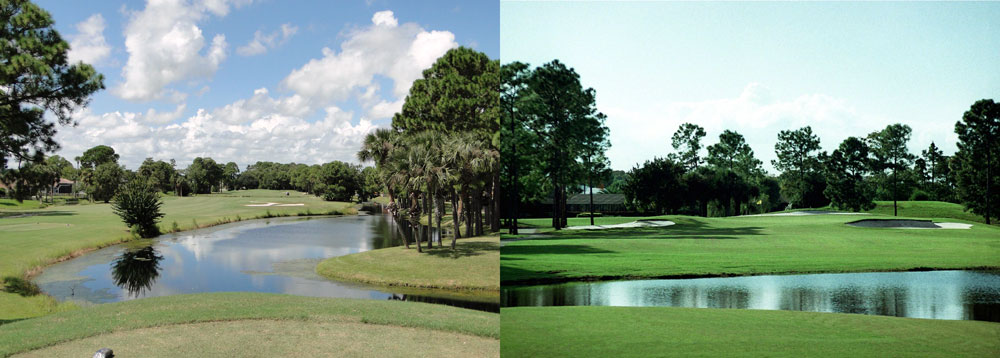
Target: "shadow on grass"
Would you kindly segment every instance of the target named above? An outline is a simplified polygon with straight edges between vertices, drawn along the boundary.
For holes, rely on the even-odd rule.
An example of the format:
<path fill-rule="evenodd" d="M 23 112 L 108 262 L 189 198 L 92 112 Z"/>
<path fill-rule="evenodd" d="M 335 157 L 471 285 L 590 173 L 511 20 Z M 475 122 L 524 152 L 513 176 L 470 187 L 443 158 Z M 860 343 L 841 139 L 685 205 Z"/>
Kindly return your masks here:
<path fill-rule="evenodd" d="M 0 319 L 0 326 L 4 325 L 5 324 L 11 323 L 24 320 L 28 318 L 19 318 L 17 319 Z"/>
<path fill-rule="evenodd" d="M 500 247 L 499 243 L 489 242 L 465 242 L 457 241 L 455 250 L 451 249 L 450 245 L 441 246 L 430 249 L 424 249 L 424 253 L 430 255 L 440 257 L 453 258 L 468 257 L 481 255 L 491 251 L 499 251 Z"/>
<path fill-rule="evenodd" d="M 505 246 L 502 251 L 502 260 L 504 255 L 521 255 L 544 254 L 570 254 L 574 255 L 589 254 L 595 254 L 614 253 L 614 251 L 599 249 L 584 245 L 517 245 L 515 246 Z"/>
<path fill-rule="evenodd" d="M 617 238 L 624 239 L 740 239 L 744 236 L 762 235 L 763 228 L 755 226 L 729 227 L 720 228 L 709 224 L 702 220 L 691 218 L 685 218 L 677 221 L 675 225 L 660 227 L 623 228 L 596 230 L 564 230 L 553 235 L 549 239 L 613 239 Z M 544 240 L 547 238 L 538 238 Z"/>
<path fill-rule="evenodd" d="M 0 212 L 0 218 L 18 218 L 23 217 L 46 216 L 68 216 L 77 215 L 77 213 L 69 211 L 16 211 L 12 212 Z"/>

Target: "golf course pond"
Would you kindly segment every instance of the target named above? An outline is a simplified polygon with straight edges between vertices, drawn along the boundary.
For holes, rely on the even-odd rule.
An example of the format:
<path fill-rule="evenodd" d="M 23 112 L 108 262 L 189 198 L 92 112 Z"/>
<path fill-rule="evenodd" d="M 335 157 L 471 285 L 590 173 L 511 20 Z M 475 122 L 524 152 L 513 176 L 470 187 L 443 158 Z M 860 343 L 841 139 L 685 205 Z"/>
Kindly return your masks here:
<path fill-rule="evenodd" d="M 945 271 L 893 272 L 755 276 L 685 279 L 645 280 L 573 283 L 505 288 L 501 290 L 501 302 L 504 307 L 530 306 L 651 306 L 752 309 L 850 313 L 904 317 L 957 320 L 974 320 L 1000 322 L 1000 271 Z"/>
<path fill-rule="evenodd" d="M 315 267 L 321 260 L 331 257 L 402 245 L 402 238 L 387 215 L 355 215 L 338 217 L 289 217 L 245 221 L 190 231 L 163 235 L 158 238 L 111 246 L 48 267 L 34 279 L 42 291 L 60 301 L 71 301 L 82 306 L 148 297 L 207 292 L 260 292 L 281 293 L 305 296 L 417 301 L 449 305 L 486 311 L 499 312 L 499 304 L 495 298 L 470 296 L 438 290 L 404 291 L 329 280 L 315 273 Z"/>

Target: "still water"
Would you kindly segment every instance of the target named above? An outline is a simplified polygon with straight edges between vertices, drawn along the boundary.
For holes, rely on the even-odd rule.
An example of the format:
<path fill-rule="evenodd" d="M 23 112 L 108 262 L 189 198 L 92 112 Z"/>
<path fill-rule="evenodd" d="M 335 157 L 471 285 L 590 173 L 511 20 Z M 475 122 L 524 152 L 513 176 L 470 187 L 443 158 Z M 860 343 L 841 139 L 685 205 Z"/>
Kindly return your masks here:
<path fill-rule="evenodd" d="M 105 303 L 147 297 L 192 293 L 236 291 L 281 293 L 308 296 L 420 301 L 498 312 L 496 299 L 456 296 L 440 292 L 391 292 L 386 289 L 333 281 L 321 277 L 314 272 L 316 264 L 326 258 L 394 246 L 402 245 L 402 239 L 388 217 L 380 215 L 360 215 L 356 216 L 314 218 L 279 218 L 233 223 L 205 229 L 166 235 L 153 239 L 108 247 L 47 268 L 34 280 L 43 291 L 61 301 L 69 300 L 81 305 Z"/>
<path fill-rule="evenodd" d="M 501 302 L 504 307 L 525 306 L 654 306 L 780 310 L 852 313 L 903 317 L 1000 322 L 1000 272 L 970 271 L 928 271 L 924 272 L 895 272 L 759 276 L 720 278 L 620 281 L 533 286 L 506 288 L 501 291 Z"/>

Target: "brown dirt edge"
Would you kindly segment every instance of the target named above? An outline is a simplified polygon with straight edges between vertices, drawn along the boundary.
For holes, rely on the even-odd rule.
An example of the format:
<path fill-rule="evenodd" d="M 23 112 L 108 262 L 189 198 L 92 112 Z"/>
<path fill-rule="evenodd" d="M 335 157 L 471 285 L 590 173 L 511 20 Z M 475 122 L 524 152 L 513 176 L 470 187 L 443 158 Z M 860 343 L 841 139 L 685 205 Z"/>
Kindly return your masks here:
<path fill-rule="evenodd" d="M 94 246 L 76 250 L 66 255 L 60 256 L 44 262 L 29 269 L 22 275 L 24 279 L 30 280 L 43 272 L 46 267 L 75 258 L 94 251 L 111 246 L 136 240 L 134 237 L 119 237 L 114 241 L 108 242 Z M 196 227 L 187 227 L 181 230 L 163 233 L 163 234 L 178 233 L 212 227 L 227 224 L 255 220 L 261 220 L 286 217 L 314 217 L 318 216 L 333 217 L 350 216 L 346 214 L 326 214 L 322 213 L 308 214 L 302 212 L 292 215 L 276 215 L 269 217 L 254 217 L 242 218 L 239 220 L 232 219 L 226 220 L 220 220 L 207 224 L 200 224 Z M 0 291 L 4 291 L 1 286 Z M 150 239 L 156 239 L 158 236 Z"/>
<path fill-rule="evenodd" d="M 515 280 L 501 280 L 501 287 L 516 286 L 526 286 L 556 284 L 576 282 L 587 282 L 633 280 L 680 279 L 714 278 L 775 275 L 825 274 L 852 273 L 891 272 L 914 272 L 956 270 L 977 270 L 981 271 L 1000 270 L 1000 266 L 949 267 L 933 267 L 918 266 L 904 269 L 883 269 L 840 271 L 794 271 L 772 272 L 742 273 L 696 274 L 664 275 L 642 276 L 620 275 L 539 278 Z"/>

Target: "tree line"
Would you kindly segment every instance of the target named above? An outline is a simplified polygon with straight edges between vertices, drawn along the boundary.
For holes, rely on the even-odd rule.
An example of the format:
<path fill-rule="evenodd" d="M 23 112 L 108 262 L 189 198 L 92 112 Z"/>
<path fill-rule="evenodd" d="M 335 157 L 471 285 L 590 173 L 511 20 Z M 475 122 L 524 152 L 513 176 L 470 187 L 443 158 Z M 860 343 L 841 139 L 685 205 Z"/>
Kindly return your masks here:
<path fill-rule="evenodd" d="M 390 197 L 388 210 L 403 231 L 406 248 L 410 248 L 410 242 L 415 242 L 417 250 L 422 252 L 423 241 L 430 248 L 435 240 L 430 233 L 432 226 L 441 234 L 443 217 L 450 213 L 453 226 L 451 248 L 455 249 L 456 239 L 462 236 L 461 224 L 465 225 L 465 236 L 473 236 L 499 230 L 499 169 L 499 121 L 498 114 L 499 62 L 475 50 L 460 47 L 450 50 L 441 57 L 414 82 L 400 112 L 393 115 L 391 128 L 378 129 L 367 135 L 356 157 L 363 162 L 375 162 L 374 174 L 378 187 Z M 425 215 L 427 226 L 421 223 Z M 445 213 L 449 203 L 451 210 Z"/>
<path fill-rule="evenodd" d="M 902 200 L 934 200 L 960 203 L 989 222 L 1000 215 L 997 172 L 1000 167 L 1000 105 L 989 99 L 976 101 L 955 125 L 959 150 L 949 157 L 933 142 L 917 155 L 910 152 L 908 144 L 913 130 L 908 125 L 896 123 L 863 136 L 850 137 L 828 152 L 822 150 L 819 137 L 808 127 L 779 131 L 774 149 L 777 157 L 771 163 L 778 173 L 768 174 L 741 133 L 725 129 L 714 144 L 704 146 L 705 129 L 693 123 L 683 123 L 671 137 L 671 153 L 647 161 L 627 171 L 612 171 L 604 153 L 610 146 L 604 115 L 596 109 L 594 89 L 583 87 L 576 71 L 556 60 L 535 68 L 516 61 L 501 68 L 502 188 L 506 195 L 504 215 L 511 234 L 517 234 L 517 219 L 522 208 L 542 206 L 551 211 L 553 228 L 566 227 L 567 214 L 565 208 L 566 196 L 598 185 L 606 193 L 624 193 L 629 210 L 646 214 L 685 214 L 707 216 L 728 216 L 797 208 L 833 207 L 842 210 L 859 211 L 873 209 L 875 200 L 897 201 Z"/>
<path fill-rule="evenodd" d="M 74 181 L 73 194 L 84 193 L 89 200 L 108 202 L 117 194 L 123 184 L 135 180 L 145 182 L 151 190 L 179 196 L 245 189 L 295 190 L 309 193 L 330 201 L 367 201 L 380 191 L 374 168 L 337 161 L 312 165 L 289 163 L 259 162 L 249 165 L 241 172 L 239 166 L 233 162 L 222 164 L 208 157 L 197 157 L 186 168 L 178 169 L 175 160 L 166 161 L 147 158 L 134 172 L 119 163 L 120 156 L 110 146 L 100 145 L 89 149 L 75 159 L 76 165 L 56 154 L 38 162 L 26 162 L 19 168 L 5 170 L 0 177 L 0 181 L 10 184 L 11 190 L 6 195 L 21 201 L 34 197 L 41 201 L 51 200 L 54 185 L 61 177 Z"/>
<path fill-rule="evenodd" d="M 952 156 L 947 155 L 933 142 L 917 156 L 907 148 L 913 130 L 906 124 L 893 124 L 864 136 L 849 136 L 830 152 L 822 151 L 820 139 L 809 127 L 779 131 L 775 150 L 777 159 L 771 162 L 780 173 L 776 176 L 766 174 L 741 134 L 727 129 L 720 135 L 718 143 L 707 147 L 708 158 L 699 158 L 704 129 L 692 123 L 682 124 L 672 137 L 673 154 L 647 161 L 627 172 L 614 173 L 607 183 L 607 192 L 623 193 L 632 209 L 638 212 L 655 214 L 676 213 L 723 216 L 766 212 L 780 209 L 830 207 L 842 210 L 861 211 L 873 209 L 877 200 L 893 201 L 894 215 L 898 214 L 897 200 L 932 200 L 960 203 L 989 223 L 999 216 L 996 172 L 1000 165 L 997 142 L 1000 132 L 1000 106 L 987 98 L 974 103 L 954 127 L 959 139 L 959 150 Z"/>

